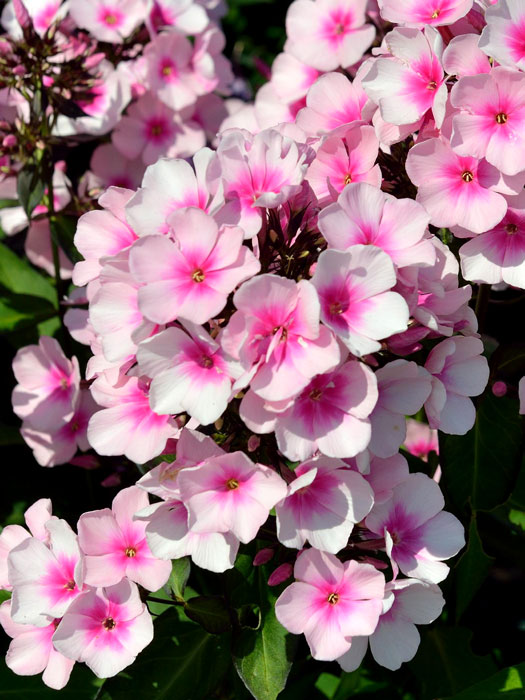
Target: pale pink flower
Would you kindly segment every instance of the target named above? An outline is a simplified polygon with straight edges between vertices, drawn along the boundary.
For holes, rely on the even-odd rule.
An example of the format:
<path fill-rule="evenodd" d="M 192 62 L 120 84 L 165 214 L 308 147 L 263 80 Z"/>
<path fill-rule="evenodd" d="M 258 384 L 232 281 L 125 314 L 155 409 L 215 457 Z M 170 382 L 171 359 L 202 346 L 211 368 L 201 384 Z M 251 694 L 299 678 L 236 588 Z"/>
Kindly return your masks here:
<path fill-rule="evenodd" d="M 121 44 L 144 20 L 148 9 L 145 0 L 91 0 L 87 2 L 83 0 L 69 0 L 69 13 L 78 27 L 88 30 L 99 41 Z"/>
<path fill-rule="evenodd" d="M 31 220 L 24 244 L 24 250 L 29 260 L 36 266 L 41 268 L 51 276 L 55 276 L 55 270 L 52 245 L 51 240 L 51 229 L 47 218 Z M 63 250 L 59 247 L 59 270 L 61 279 L 71 279 L 73 270 L 73 264 Z"/>
<path fill-rule="evenodd" d="M 249 249 L 243 245 L 244 231 L 238 227 L 228 226 L 219 227 L 214 219 L 198 208 L 192 207 L 176 211 L 169 217 L 169 224 L 173 232 L 174 242 L 165 236 L 146 236 L 135 243 L 130 253 L 130 269 L 136 280 L 143 285 L 138 290 L 139 308 L 146 318 L 157 323 L 166 323 L 179 318 L 199 324 L 206 322 L 221 311 L 226 304 L 228 295 L 241 283 L 257 274 L 260 269 L 260 263 Z"/>
<path fill-rule="evenodd" d="M 432 265 L 435 261 L 435 251 L 427 230 L 430 217 L 422 206 L 410 199 L 399 199 L 383 192 L 369 183 L 351 183 L 346 186 L 339 196 L 337 202 L 325 208 L 319 215 L 319 229 L 332 249 L 345 250 L 356 244 L 371 245 L 383 249 L 398 267 L 404 267 L 408 265 Z"/>
<path fill-rule="evenodd" d="M 193 563 L 200 567 L 214 572 L 221 573 L 229 569 L 233 568 L 239 546 L 239 540 L 230 532 L 212 532 L 204 533 L 191 531 L 188 526 L 188 510 L 181 500 L 172 499 L 164 502 L 154 504 L 138 513 L 136 519 L 146 521 L 145 530 L 146 538 L 151 551 L 159 558 L 169 560 L 191 555 Z"/>
<path fill-rule="evenodd" d="M 88 427 L 88 439 L 93 448 L 101 455 L 124 455 L 133 461 L 143 463 L 162 453 L 168 439 L 175 436 L 178 431 L 175 423 L 169 415 L 158 415 L 151 410 L 146 385 L 136 377 L 122 377 L 115 386 L 110 385 L 103 376 L 99 376 L 91 386 L 91 391 L 97 403 L 105 408 L 95 413 L 90 420 Z"/>
<path fill-rule="evenodd" d="M 304 633 L 313 657 L 319 660 L 334 660 L 350 649 L 352 636 L 371 635 L 377 624 L 381 611 L 385 585 L 384 576 L 371 565 L 349 560 L 343 564 L 334 555 L 310 549 L 301 553 L 295 562 L 294 573 L 296 581 L 286 588 L 276 601 L 275 608 L 277 619 L 286 629 L 294 634 Z"/>
<path fill-rule="evenodd" d="M 53 637 L 53 646 L 61 653 L 71 659 L 84 662 L 100 678 L 107 678 L 115 675 L 133 662 L 137 655 L 153 640 L 153 622 L 147 608 L 142 602 L 136 585 L 125 579 L 112 587 L 90 590 L 81 595 L 70 607 L 62 619 Z"/>
<path fill-rule="evenodd" d="M 131 160 L 141 157 L 146 166 L 156 162 L 160 156 L 183 157 L 189 157 L 205 145 L 205 135 L 198 123 L 184 119 L 185 115 L 174 111 L 152 93 L 146 93 L 128 109 L 127 114 L 122 117 L 112 133 L 112 142 L 125 157 Z"/>
<path fill-rule="evenodd" d="M 489 73 L 491 69 L 491 65 L 488 56 L 478 47 L 479 37 L 477 34 L 465 34 L 455 37 L 449 42 L 443 53 L 442 61 L 445 71 L 450 75 L 455 75 L 459 78 L 469 75 L 475 75 L 483 73 Z"/>
<path fill-rule="evenodd" d="M 195 73 L 192 68 L 191 63 L 193 48 L 191 43 L 188 39 L 177 32 L 167 32 L 159 35 L 146 46 L 144 53 L 147 66 L 147 79 L 150 90 L 165 104 L 170 108 L 178 111 L 195 103 L 199 91 Z"/>
<path fill-rule="evenodd" d="M 371 25 L 365 25 L 367 0 L 354 0 L 350 3 L 344 0 L 296 0 L 289 7 L 286 18 L 287 41 L 284 49 L 306 64 L 323 71 L 331 71 L 341 67 L 346 68 L 358 62 L 371 44 L 375 36 L 375 28 Z"/>
<path fill-rule="evenodd" d="M 129 160 L 119 152 L 113 144 L 105 143 L 98 146 L 93 153 L 90 163 L 90 173 L 88 173 L 88 189 L 100 189 L 104 190 L 110 187 L 117 187 L 134 191 L 140 184 L 144 173 L 145 167 L 141 160 Z"/>
<path fill-rule="evenodd" d="M 178 484 L 183 502 L 188 510 L 188 523 L 190 530 L 197 533 L 216 532 L 230 532 L 242 542 L 247 543 L 254 539 L 260 527 L 267 520 L 270 510 L 285 497 L 287 490 L 285 481 L 273 470 L 260 464 L 254 464 L 243 452 L 235 452 L 212 458 L 199 466 L 179 471 Z"/>
<path fill-rule="evenodd" d="M 289 53 L 279 53 L 272 65 L 271 84 L 276 95 L 279 99 L 287 104 L 295 103 L 304 98 L 309 89 L 321 74 L 318 70 L 302 62 Z"/>
<path fill-rule="evenodd" d="M 234 304 L 238 310 L 232 317 L 220 337 L 221 345 L 230 356 L 240 361 L 245 373 L 239 380 L 239 386 L 250 384 L 253 391 L 265 400 L 280 401 L 298 394 L 309 382 L 313 376 L 334 368 L 339 362 L 341 355 L 339 347 L 332 333 L 319 323 L 320 305 L 314 286 L 309 282 L 303 279 L 299 283 L 269 274 L 260 275 L 245 283 L 234 295 Z"/>
<path fill-rule="evenodd" d="M 327 456 L 338 458 L 352 457 L 366 449 L 370 441 L 371 429 L 369 417 L 377 400 L 377 384 L 373 372 L 362 363 L 350 362 L 334 371 L 315 376 L 300 394 L 287 402 L 267 403 L 252 391 L 245 395 L 240 408 L 240 415 L 251 430 L 260 434 L 275 431 L 278 447 L 283 454 L 293 461 L 309 459 L 318 450 Z"/>
<path fill-rule="evenodd" d="M 444 501 L 440 488 L 432 479 L 421 473 L 414 473 L 409 475 L 405 481 L 393 488 L 392 498 L 383 503 L 375 505 L 365 522 L 367 528 L 373 533 L 379 536 L 385 536 L 387 552 L 394 563 L 406 575 L 434 583 L 438 583 L 445 579 L 450 569 L 443 561 L 455 555 L 465 544 L 463 527 L 457 518 L 450 513 L 443 511 Z"/>
<path fill-rule="evenodd" d="M 54 431 L 71 420 L 78 402 L 80 376 L 78 362 L 75 356 L 70 361 L 66 358 L 58 342 L 53 338 L 41 335 L 38 345 L 28 345 L 18 351 L 13 361 L 13 371 L 18 382 L 12 394 L 13 411 L 35 429 Z"/>
<path fill-rule="evenodd" d="M 431 218 L 430 222 L 437 227 L 449 227 L 459 225 L 474 233 L 480 233 L 494 227 L 503 217 L 507 209 L 507 201 L 498 191 L 510 194 L 518 192 L 523 186 L 521 175 L 511 178 L 507 177 L 503 178 L 499 171 L 485 160 L 479 160 L 469 156 L 461 156 L 454 152 L 446 141 L 433 138 L 417 144 L 410 149 L 406 163 L 406 170 L 411 180 L 418 188 L 416 200 L 425 207 Z"/>
<path fill-rule="evenodd" d="M 472 156 L 476 158 L 484 158 L 503 173 L 509 175 L 515 175 L 523 170 L 523 161 L 525 154 L 525 77 L 521 72 L 499 66 L 484 74 L 466 76 L 460 79 L 451 91 L 451 105 L 460 111 L 453 118 L 453 126 L 451 145 L 455 152 L 462 156 Z"/>
<path fill-rule="evenodd" d="M 87 451 L 91 446 L 87 439 L 87 428 L 89 420 L 98 407 L 92 398 L 88 389 L 82 389 L 75 412 L 70 421 L 56 430 L 39 430 L 32 427 L 30 423 L 24 422 L 20 431 L 24 440 L 33 451 L 33 455 L 37 463 L 44 467 L 51 467 L 69 462 L 74 456 L 78 450 Z"/>
<path fill-rule="evenodd" d="M 174 414 L 185 412 L 202 424 L 207 425 L 217 420 L 226 409 L 232 393 L 232 386 L 235 370 L 230 361 L 225 357 L 218 344 L 202 327 L 191 324 L 186 324 L 187 333 L 177 328 L 171 327 L 140 344 L 137 354 L 140 371 L 152 378 L 150 389 L 150 405 L 155 412 Z"/>
<path fill-rule="evenodd" d="M 255 135 L 239 129 L 231 129 L 222 134 L 217 150 L 217 154 L 221 168 L 226 204 L 220 215 L 221 221 L 237 224 L 244 229 L 246 238 L 250 238 L 257 234 L 262 224 L 262 208 L 275 208 L 299 192 L 309 163 L 313 156 L 311 149 L 274 129 L 268 129 Z"/>
<path fill-rule="evenodd" d="M 457 336 L 444 340 L 432 349 L 425 363 L 426 370 L 432 374 L 432 391 L 425 404 L 425 410 L 431 428 L 436 428 L 448 434 L 462 435 L 469 431 L 474 424 L 476 415 L 473 403 L 468 397 L 481 395 L 489 379 L 489 369 L 487 359 L 482 356 L 483 344 L 479 338 Z"/>
<path fill-rule="evenodd" d="M 390 582 L 385 587 L 384 611 L 373 634 L 369 637 L 354 637 L 349 651 L 337 660 L 343 670 L 350 672 L 358 668 L 366 652 L 369 642 L 372 655 L 377 663 L 391 670 L 398 670 L 403 663 L 411 660 L 416 654 L 421 638 L 415 624 L 430 624 L 440 615 L 445 602 L 442 593 L 437 585 L 413 579 L 404 579 Z"/>
<path fill-rule="evenodd" d="M 58 22 L 64 18 L 68 10 L 68 2 L 62 3 L 62 0 L 24 0 L 23 4 L 31 20 L 32 25 L 39 36 L 43 37 L 47 30 L 53 23 Z M 6 3 L 1 16 L 1 23 L 8 33 L 14 38 L 18 39 L 22 38 L 22 32 L 20 24 L 17 19 L 12 0 Z"/>
<path fill-rule="evenodd" d="M 113 500 L 111 509 L 95 510 L 83 514 L 78 521 L 78 530 L 79 544 L 85 556 L 85 583 L 94 586 L 111 586 L 126 578 L 139 584 L 148 590 L 155 591 L 161 588 L 168 580 L 171 569 L 170 564 L 153 556 L 145 540 L 145 524 L 133 519 L 135 513 L 150 505 L 148 495 L 143 489 L 132 486 L 119 492 Z"/>
<path fill-rule="evenodd" d="M 154 0 L 150 15 L 149 22 L 154 30 L 159 28 L 172 27 L 182 34 L 193 35 L 202 32 L 206 28 L 210 21 L 205 9 L 191 0 Z"/>
<path fill-rule="evenodd" d="M 370 61 L 368 70 L 362 79 L 362 86 L 366 93 L 379 107 L 382 118 L 387 122 L 397 125 L 410 124 L 417 121 L 430 109 L 438 127 L 442 124 L 445 114 L 445 106 L 448 94 L 440 59 L 441 47 L 438 32 L 434 30 L 423 33 L 418 28 L 395 28 L 385 37 L 384 41 L 391 55 L 385 55 Z"/>
<path fill-rule="evenodd" d="M 403 482 L 409 476 L 409 470 L 407 460 L 399 453 L 386 458 L 381 458 L 370 454 L 369 471 L 362 474 L 373 490 L 375 504 L 381 503 L 391 498 L 394 487 Z"/>
<path fill-rule="evenodd" d="M 307 539 L 309 544 L 317 549 L 335 554 L 346 546 L 355 523 L 359 522 L 368 514 L 374 502 L 372 490 L 363 477 L 355 472 L 347 469 L 342 461 L 321 456 L 301 464 L 294 471 L 296 478 L 288 486 L 287 497 L 276 506 L 277 526 L 277 536 L 280 542 L 287 547 L 302 549 Z"/>
<path fill-rule="evenodd" d="M 358 79 L 351 81 L 341 73 L 329 73 L 320 77 L 309 89 L 306 99 L 306 107 L 297 114 L 297 124 L 309 135 L 317 136 L 329 133 L 335 129 L 359 120 L 366 121 L 372 117 L 375 107 L 368 99 Z"/>
<path fill-rule="evenodd" d="M 444 26 L 452 24 L 469 13 L 474 0 L 378 0 L 381 15 L 383 19 L 393 23 L 413 27 L 423 28 L 427 25 L 436 26 Z"/>
<path fill-rule="evenodd" d="M 379 395 L 377 403 L 370 417 L 372 428 L 372 434 L 369 448 L 372 453 L 383 458 L 392 456 L 396 453 L 406 437 L 406 415 L 413 415 L 421 409 L 431 393 L 432 387 L 431 376 L 426 370 L 415 363 L 400 359 L 389 363 L 376 371 Z"/>
<path fill-rule="evenodd" d="M 486 25 L 480 37 L 479 46 L 487 55 L 495 59 L 498 63 L 523 70 L 525 66 L 525 8 L 520 0 L 499 0 L 498 4 L 494 3 L 492 7 L 488 7 L 485 12 Z"/>
<path fill-rule="evenodd" d="M 98 277 L 102 268 L 104 258 L 113 256 L 126 249 L 137 239 L 137 235 L 126 222 L 124 207 L 134 194 L 132 190 L 119 187 L 111 187 L 97 200 L 103 210 L 89 211 L 81 216 L 78 221 L 74 240 L 75 246 L 85 259 L 76 263 L 73 273 L 73 281 L 75 285 L 82 286 Z"/>
<path fill-rule="evenodd" d="M 206 30 L 195 37 L 191 64 L 194 71 L 191 82 L 192 89 L 199 95 L 205 95 L 211 93 L 215 90 L 224 94 L 228 94 L 234 78 L 229 60 L 223 54 L 226 44 L 226 37 L 216 24 L 211 23 Z"/>
<path fill-rule="evenodd" d="M 25 539 L 11 551 L 8 557 L 8 571 L 9 583 L 13 588 L 11 613 L 14 621 L 21 624 L 28 624 L 44 627 L 49 624 L 49 618 L 60 618 L 74 599 L 79 595 L 83 587 L 83 561 L 76 534 L 64 520 L 52 518 L 43 525 L 49 534 L 49 545 L 34 537 Z"/>
<path fill-rule="evenodd" d="M 48 623 L 45 627 L 26 624 L 18 624 L 11 619 L 11 600 L 5 600 L 0 607 L 0 623 L 7 635 L 12 638 L 5 660 L 8 668 L 18 675 L 25 676 L 37 675 L 43 672 L 42 679 L 45 685 L 56 690 L 62 689 L 68 682 L 74 663 L 55 650 L 51 639 L 60 620 L 48 617 Z"/>
<path fill-rule="evenodd" d="M 433 451 L 439 455 L 439 446 L 437 430 L 433 430 L 426 424 L 416 420 L 410 419 L 407 422 L 406 437 L 403 444 L 406 450 L 413 455 L 418 457 L 424 461 L 428 461 L 428 454 Z"/>
<path fill-rule="evenodd" d="M 321 304 L 321 319 L 345 344 L 353 354 L 359 356 L 378 351 L 381 345 L 378 341 L 406 330 L 408 322 L 408 308 L 403 298 L 395 292 L 389 291 L 396 284 L 396 276 L 393 263 L 388 255 L 378 247 L 370 245 L 353 245 L 345 251 L 329 249 L 320 254 L 312 282 L 318 293 Z"/>
<path fill-rule="evenodd" d="M 378 153 L 379 143 L 372 126 L 356 124 L 341 129 L 341 133 L 324 138 L 316 152 L 316 156 L 308 170 L 308 180 L 321 205 L 334 200 L 349 183 L 366 182 L 379 188 L 381 184 L 382 177 L 380 168 L 375 163 Z"/>
<path fill-rule="evenodd" d="M 6 525 L 0 533 L 0 588 L 10 590 L 12 587 L 9 583 L 7 562 L 10 551 L 24 540 L 32 536 L 45 542 L 49 540 L 49 534 L 44 525 L 52 517 L 52 505 L 50 499 L 42 498 L 37 501 L 24 512 L 24 519 L 29 532 L 23 527 L 19 525 Z"/>
<path fill-rule="evenodd" d="M 210 148 L 203 148 L 195 153 L 193 160 L 194 168 L 185 160 L 162 158 L 147 168 L 140 188 L 126 206 L 126 214 L 128 222 L 139 236 L 166 234 L 171 230 L 167 220 L 175 210 L 190 207 L 197 207 L 208 213 L 213 213 L 222 196 L 216 192 L 219 188 L 219 170 L 216 154 Z"/>

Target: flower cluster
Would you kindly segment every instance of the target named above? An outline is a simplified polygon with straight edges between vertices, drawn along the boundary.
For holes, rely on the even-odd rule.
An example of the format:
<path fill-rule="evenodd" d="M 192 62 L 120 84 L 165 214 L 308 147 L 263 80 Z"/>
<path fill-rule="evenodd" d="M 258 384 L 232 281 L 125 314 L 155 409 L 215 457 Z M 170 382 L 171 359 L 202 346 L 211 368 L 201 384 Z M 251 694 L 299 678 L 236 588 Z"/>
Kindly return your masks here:
<path fill-rule="evenodd" d="M 18 351 L 13 409 L 23 421 L 22 434 L 43 467 L 69 462 L 79 449 L 141 465 L 142 478 L 116 495 L 112 508 L 82 514 L 76 536 L 66 523 L 50 516 L 48 501 L 36 503 L 26 517 L 31 531 L 6 528 L 0 537 L 0 585 L 14 592 L 0 619 L 13 640 L 6 662 L 18 674 L 44 673 L 44 683 L 62 688 L 75 661 L 83 661 L 101 678 L 121 671 L 152 638 L 153 624 L 136 586 L 155 592 L 169 579 L 170 560 L 189 556 L 197 566 L 219 573 L 233 567 L 240 546 L 265 539 L 253 564 L 276 563 L 268 585 L 291 581 L 276 600 L 276 617 L 289 632 L 305 635 L 314 659 L 337 660 L 346 671 L 358 668 L 368 647 L 377 663 L 394 670 L 414 656 L 420 640 L 416 626 L 438 618 L 444 603 L 438 584 L 449 574 L 446 562 L 464 546 L 463 526 L 445 507 L 438 474 L 411 473 L 401 447 L 423 457 L 437 450 L 436 431 L 463 436 L 475 424 L 474 398 L 482 393 L 490 376 L 471 301 L 471 282 L 525 287 L 525 74 L 525 57 L 519 39 L 525 11 L 513 0 L 483 9 L 469 0 L 411 2 L 351 0 L 293 0 L 287 15 L 287 43 L 252 105 L 219 98 L 232 81 L 212 2 L 166 0 L 70 1 L 66 3 L 26 3 L 32 28 L 50 36 L 37 18 L 43 10 L 69 53 L 77 38 L 110 44 L 118 66 L 99 60 L 90 90 L 97 96 L 80 104 L 85 116 L 60 116 L 54 125 L 56 136 L 111 134 L 111 142 L 96 147 L 83 191 L 108 188 L 79 220 L 74 243 L 83 259 L 68 267 L 75 286 L 64 321 L 74 339 L 92 351 L 82 378 L 76 358 L 69 360 L 52 337 Z M 55 168 L 53 212 L 67 205 L 69 186 L 64 171 Z M 12 0 L 2 18 L 12 37 L 21 29 L 20 2 Z M 456 258 L 448 244 L 454 237 L 468 239 Z M 23 109 L 9 91 L 8 104 L 22 118 Z M 41 651 L 29 661 L 23 654 L 29 643 Z M 16 214 L 4 208 L 0 224 Z M 13 187 L 14 175 L 1 185 Z"/>

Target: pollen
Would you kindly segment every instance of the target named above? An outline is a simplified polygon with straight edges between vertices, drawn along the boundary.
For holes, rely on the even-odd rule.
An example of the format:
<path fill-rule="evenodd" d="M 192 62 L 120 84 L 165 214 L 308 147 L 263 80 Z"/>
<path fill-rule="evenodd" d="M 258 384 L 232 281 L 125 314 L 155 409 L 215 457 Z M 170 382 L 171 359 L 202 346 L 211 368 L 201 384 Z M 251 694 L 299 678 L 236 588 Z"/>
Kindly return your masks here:
<path fill-rule="evenodd" d="M 69 580 L 69 581 L 65 583 L 64 588 L 65 589 L 69 591 L 71 591 L 75 590 L 76 585 L 74 580 Z"/>
<path fill-rule="evenodd" d="M 116 24 L 117 23 L 117 19 L 116 15 L 109 13 L 107 14 L 106 14 L 104 18 L 104 23 L 105 21 L 106 25 L 112 26 Z"/>
<path fill-rule="evenodd" d="M 126 558 L 127 557 L 132 558 L 136 556 L 137 552 L 135 548 L 133 547 L 127 547 L 125 551 Z"/>
<path fill-rule="evenodd" d="M 474 177 L 473 173 L 469 170 L 465 170 L 462 174 L 461 177 L 464 182 L 469 183 L 473 181 Z"/>
<path fill-rule="evenodd" d="M 426 89 L 432 91 L 437 89 L 437 85 L 436 81 L 432 81 L 434 80 L 430 81 L 429 82 L 426 87 L 428 88 Z"/>
<path fill-rule="evenodd" d="M 344 184 L 345 186 L 351 183 L 352 182 L 352 178 L 350 173 L 349 173 L 345 175 L 344 180 Z"/>
<path fill-rule="evenodd" d="M 329 594 L 327 598 L 327 602 L 331 605 L 336 605 L 339 601 L 339 594 L 335 592 L 333 592 Z"/>
<path fill-rule="evenodd" d="M 237 479 L 231 478 L 226 483 L 228 490 L 234 490 L 238 489 L 239 485 L 239 483 Z"/>
<path fill-rule="evenodd" d="M 193 272 L 192 276 L 192 280 L 197 283 L 202 283 L 205 279 L 205 275 L 202 269 L 198 268 Z"/>
<path fill-rule="evenodd" d="M 516 224 L 510 223 L 506 225 L 505 229 L 508 234 L 512 235 L 518 232 L 518 227 Z"/>
<path fill-rule="evenodd" d="M 431 15 L 430 18 L 433 19 L 437 19 L 440 15 L 440 11 L 439 9 L 435 9 Z"/>
<path fill-rule="evenodd" d="M 495 119 L 497 123 L 501 125 L 506 123 L 508 120 L 508 116 L 505 112 L 501 112 L 496 115 Z"/>
<path fill-rule="evenodd" d="M 322 391 L 319 389 L 315 389 L 310 392 L 309 397 L 311 399 L 315 401 L 319 401 L 322 395 Z"/>
<path fill-rule="evenodd" d="M 103 621 L 102 625 L 105 629 L 109 631 L 114 629 L 116 627 L 116 623 L 114 619 L 112 617 L 108 617 Z"/>
<path fill-rule="evenodd" d="M 337 301 L 330 304 L 329 309 L 330 314 L 337 315 L 339 315 L 343 313 L 343 308 L 340 302 L 338 301 Z"/>

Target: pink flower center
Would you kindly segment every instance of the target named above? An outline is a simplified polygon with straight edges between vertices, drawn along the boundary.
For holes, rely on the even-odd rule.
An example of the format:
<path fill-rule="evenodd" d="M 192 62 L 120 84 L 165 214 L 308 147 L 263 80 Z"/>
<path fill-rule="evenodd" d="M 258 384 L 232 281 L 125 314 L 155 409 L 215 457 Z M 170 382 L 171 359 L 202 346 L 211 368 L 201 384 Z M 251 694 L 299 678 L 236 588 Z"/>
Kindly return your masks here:
<path fill-rule="evenodd" d="M 132 558 L 136 556 L 137 552 L 137 550 L 133 547 L 128 547 L 125 549 L 125 553 L 126 557 Z"/>
<path fill-rule="evenodd" d="M 508 120 L 508 116 L 505 112 L 501 112 L 496 115 L 495 119 L 497 123 L 501 125 L 506 123 Z"/>
<path fill-rule="evenodd" d="M 166 140 L 166 138 L 169 134 L 169 129 L 165 119 L 158 117 L 154 117 L 147 122 L 146 127 L 146 139 L 155 143 L 161 143 Z"/>
<path fill-rule="evenodd" d="M 163 81 L 167 82 L 171 82 L 176 78 L 177 74 L 177 69 L 175 64 L 170 58 L 166 57 L 162 59 L 159 65 L 159 76 Z"/>
<path fill-rule="evenodd" d="M 473 182 L 474 178 L 474 177 L 473 173 L 469 170 L 465 170 L 461 175 L 462 180 L 467 183 Z"/>
<path fill-rule="evenodd" d="M 68 580 L 64 585 L 64 589 L 71 591 L 75 590 L 76 585 L 74 580 Z"/>
<path fill-rule="evenodd" d="M 111 617 L 106 617 L 102 623 L 102 625 L 107 631 L 111 631 L 112 630 L 116 627 L 116 623 L 114 619 Z"/>
<path fill-rule="evenodd" d="M 313 389 L 309 394 L 309 398 L 314 401 L 320 401 L 323 392 L 319 389 Z"/>
<path fill-rule="evenodd" d="M 506 232 L 510 235 L 512 235 L 518 232 L 518 227 L 516 224 L 510 223 L 508 224 L 507 224 L 505 228 Z"/>
<path fill-rule="evenodd" d="M 60 380 L 60 388 L 63 390 L 67 390 L 68 388 L 68 380 L 66 377 L 62 377 Z"/>
<path fill-rule="evenodd" d="M 432 91 L 437 89 L 437 85 L 436 81 L 432 80 L 430 81 L 429 81 L 426 87 L 427 87 L 427 90 L 431 90 Z"/>
<path fill-rule="evenodd" d="M 213 359 L 207 355 L 203 355 L 200 361 L 200 364 L 203 368 L 208 369 L 212 368 L 214 365 Z"/>
<path fill-rule="evenodd" d="M 235 490 L 239 488 L 239 483 L 237 479 L 231 478 L 226 482 L 226 486 L 228 490 Z"/>
<path fill-rule="evenodd" d="M 331 605 L 336 605 L 339 601 L 340 598 L 338 593 L 334 592 L 332 592 L 328 595 L 327 600 L 327 602 Z"/>
<path fill-rule="evenodd" d="M 202 283 L 205 279 L 205 274 L 202 269 L 198 268 L 193 272 L 192 276 L 192 280 L 197 283 Z"/>
<path fill-rule="evenodd" d="M 389 533 L 391 534 L 392 540 L 394 545 L 399 545 L 401 541 L 401 538 L 398 533 L 394 532 Z"/>
<path fill-rule="evenodd" d="M 98 18 L 101 23 L 107 26 L 112 28 L 116 28 L 122 24 L 123 18 L 123 14 L 114 8 L 102 7 Z"/>
<path fill-rule="evenodd" d="M 342 305 L 340 301 L 335 301 L 330 304 L 329 308 L 329 312 L 334 315 L 338 315 L 342 314 L 344 310 Z"/>
<path fill-rule="evenodd" d="M 351 174 L 349 173 L 347 173 L 344 178 L 344 184 L 345 186 L 351 183 L 352 179 Z"/>
<path fill-rule="evenodd" d="M 431 19 L 437 19 L 440 15 L 440 11 L 439 9 L 435 9 L 430 16 Z"/>

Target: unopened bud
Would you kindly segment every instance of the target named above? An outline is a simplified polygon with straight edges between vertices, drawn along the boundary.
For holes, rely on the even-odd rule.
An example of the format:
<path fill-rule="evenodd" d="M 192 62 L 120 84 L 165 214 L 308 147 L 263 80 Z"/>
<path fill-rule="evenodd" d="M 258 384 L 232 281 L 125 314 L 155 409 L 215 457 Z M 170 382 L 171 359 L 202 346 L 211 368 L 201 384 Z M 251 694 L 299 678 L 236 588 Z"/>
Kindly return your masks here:
<path fill-rule="evenodd" d="M 274 550 L 270 548 L 264 548 L 259 550 L 255 556 L 253 560 L 253 566 L 260 566 L 266 563 L 272 559 L 274 555 Z"/>
<path fill-rule="evenodd" d="M 268 585 L 272 586 L 276 586 L 285 581 L 291 577 L 293 572 L 293 566 L 289 563 L 284 563 L 275 569 L 272 573 L 268 579 Z"/>
<path fill-rule="evenodd" d="M 501 381 L 496 381 L 492 386 L 492 391 L 493 395 L 499 398 L 504 396 L 507 392 L 507 386 L 505 382 Z"/>
<path fill-rule="evenodd" d="M 260 437 L 255 435 L 252 435 L 249 439 L 247 443 L 247 448 L 248 452 L 253 452 L 258 449 L 259 446 L 261 441 L 260 442 Z"/>
<path fill-rule="evenodd" d="M 4 148 L 12 148 L 16 146 L 17 144 L 17 140 L 15 135 L 13 134 L 9 134 L 3 139 L 2 144 Z"/>
<path fill-rule="evenodd" d="M 20 76 L 25 75 L 26 71 L 25 67 L 22 65 L 16 65 L 12 70 L 13 74 L 17 76 Z"/>

